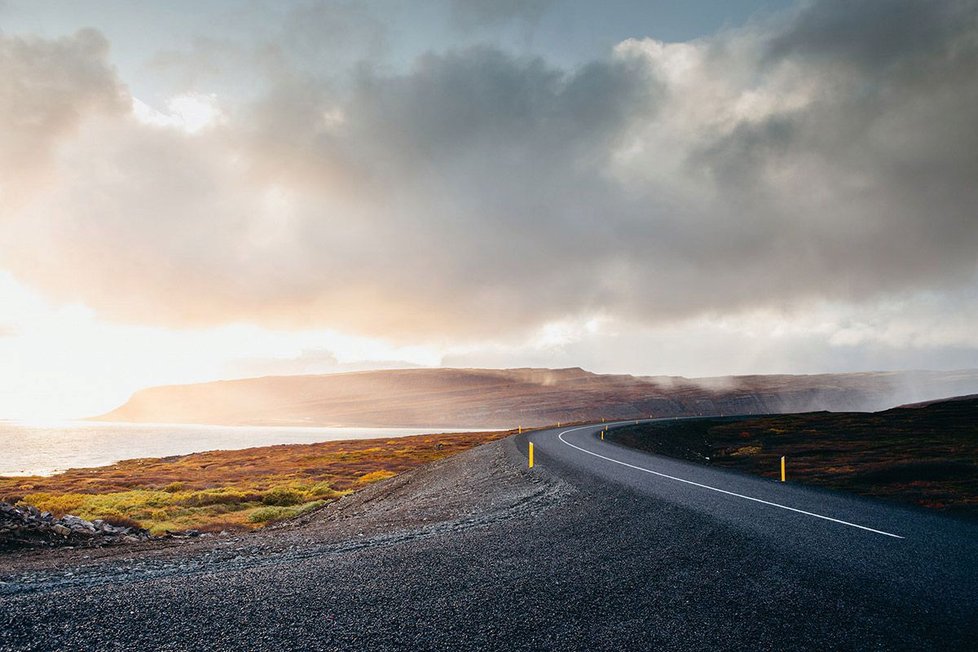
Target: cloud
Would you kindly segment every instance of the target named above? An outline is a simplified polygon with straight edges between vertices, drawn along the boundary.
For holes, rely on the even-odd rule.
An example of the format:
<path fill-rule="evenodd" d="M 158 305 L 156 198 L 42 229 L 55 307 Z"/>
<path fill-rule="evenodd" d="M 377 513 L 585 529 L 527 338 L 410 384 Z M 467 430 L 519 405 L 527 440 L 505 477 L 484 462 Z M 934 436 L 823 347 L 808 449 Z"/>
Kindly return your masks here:
<path fill-rule="evenodd" d="M 818 302 L 796 311 L 763 308 L 722 317 L 700 317 L 673 323 L 648 324 L 615 319 L 601 322 L 596 329 L 586 322 L 564 322 L 549 324 L 542 330 L 545 336 L 523 341 L 485 341 L 448 350 L 442 364 L 452 367 L 517 367 L 521 366 L 562 367 L 579 366 L 595 372 L 698 377 L 726 374 L 774 374 L 808 372 L 851 372 L 893 369 L 962 369 L 978 367 L 978 336 L 972 327 L 978 317 L 978 304 L 970 297 L 954 294 L 948 297 L 916 296 L 906 300 L 884 300 L 856 306 Z"/>
<path fill-rule="evenodd" d="M 189 133 L 195 133 L 201 130 L 212 126 L 223 118 L 214 96 L 204 96 L 193 94 L 185 94 L 171 98 L 167 104 L 167 110 L 163 112 L 154 109 L 136 98 L 133 101 L 133 115 L 139 121 L 146 124 L 164 127 L 177 127 Z"/>
<path fill-rule="evenodd" d="M 553 230 L 565 246 L 584 251 L 594 215 L 586 214 L 576 233 L 566 231 L 562 205 L 549 205 L 556 195 L 604 193 L 609 181 L 593 175 L 593 152 L 605 150 L 630 114 L 625 105 L 645 101 L 650 88 L 631 79 L 643 71 L 631 62 L 598 62 L 570 76 L 537 59 L 518 59 L 488 48 L 424 57 L 408 75 L 384 77 L 364 71 L 350 95 L 333 99 L 324 88 L 291 80 L 279 83 L 236 124 L 215 127 L 199 134 L 148 127 L 135 120 L 93 124 L 64 157 L 69 167 L 82 171 L 39 198 L 24 215 L 11 258 L 21 271 L 55 293 L 78 296 L 112 318 L 194 324 L 246 318 L 278 324 L 329 324 L 361 332 L 393 334 L 488 332 L 538 319 L 537 310 L 553 314 L 563 309 L 553 299 L 571 292 L 573 280 L 535 261 L 537 244 Z M 58 265 L 38 265 L 29 252 L 41 246 L 51 250 Z M 525 284 L 525 275 L 539 266 L 538 283 Z M 591 198 L 581 196 L 581 209 L 594 204 Z"/>
<path fill-rule="evenodd" d="M 366 360 L 358 362 L 341 363 L 331 351 L 304 351 L 298 356 L 287 358 L 244 359 L 231 361 L 226 367 L 226 376 L 233 378 L 240 377 L 245 378 L 288 375 L 309 375 L 329 373 L 342 373 L 367 370 L 421 368 L 423 366 L 416 362 L 405 360 Z"/>
<path fill-rule="evenodd" d="M 4 255 L 19 277 L 57 296 L 80 299 L 112 319 L 184 326 L 247 320 L 277 327 L 327 327 L 409 341 L 443 342 L 526 333 L 546 323 L 610 316 L 655 327 L 704 316 L 796 307 L 820 300 L 856 304 L 973 286 L 976 274 L 978 179 L 978 33 L 973 2 L 881 4 L 819 1 L 781 18 L 688 43 L 627 40 L 606 57 L 573 70 L 488 47 L 427 53 L 404 70 L 352 65 L 343 84 L 316 68 L 329 65 L 314 53 L 256 81 L 260 97 L 243 101 L 210 94 L 223 119 L 194 133 L 106 113 L 95 100 L 82 102 L 70 129 L 30 136 L 58 155 L 58 178 L 11 215 Z M 122 82 L 91 74 L 81 98 L 115 96 Z M 104 56 L 97 48 L 81 48 L 73 65 L 104 72 Z M 23 86 L 35 73 L 15 70 Z"/>
<path fill-rule="evenodd" d="M 554 4 L 554 0 L 501 0 L 494 2 L 483 2 L 479 0 L 450 0 L 451 18 L 455 25 L 463 29 L 472 29 L 509 23 L 514 21 L 528 25 L 535 23 Z"/>
<path fill-rule="evenodd" d="M 823 0 L 804 4 L 783 31 L 773 34 L 767 44 L 770 61 L 776 61 L 794 55 L 821 60 L 839 60 L 847 66 L 855 64 L 867 69 L 879 70 L 891 65 L 905 63 L 919 53 L 927 58 L 949 45 L 948 34 L 963 33 L 974 28 L 975 8 L 970 0 L 949 0 L 932 6 L 912 0 L 889 0 L 885 6 L 871 0 Z"/>
<path fill-rule="evenodd" d="M 250 27 L 243 35 L 234 31 L 210 30 L 202 34 L 193 34 L 189 46 L 164 50 L 151 54 L 145 70 L 154 80 L 165 79 L 169 85 L 189 94 L 233 93 L 249 95 L 253 91 L 262 92 L 264 79 L 302 79 L 304 83 L 321 86 L 343 81 L 361 67 L 376 65 L 387 58 L 390 50 L 391 31 L 396 22 L 393 17 L 376 11 L 367 3 L 338 0 L 317 0 L 287 3 L 253 4 L 239 9 L 229 21 L 246 23 Z"/>
<path fill-rule="evenodd" d="M 107 60 L 108 42 L 95 30 L 82 30 L 72 36 L 51 40 L 0 35 L 0 75 L 4 80 L 0 90 L 0 210 L 5 212 L 17 208 L 27 193 L 37 184 L 50 179 L 52 159 L 62 141 L 72 136 L 84 116 L 92 113 L 119 114 L 126 110 L 126 93 Z"/>
<path fill-rule="evenodd" d="M 388 27 L 362 3 L 321 1 L 298 5 L 287 14 L 279 47 L 294 51 L 297 61 L 320 62 L 327 56 L 332 69 L 354 64 L 360 60 L 377 58 L 385 54 L 388 47 Z M 322 67 L 312 66 L 313 74 L 322 72 Z"/>

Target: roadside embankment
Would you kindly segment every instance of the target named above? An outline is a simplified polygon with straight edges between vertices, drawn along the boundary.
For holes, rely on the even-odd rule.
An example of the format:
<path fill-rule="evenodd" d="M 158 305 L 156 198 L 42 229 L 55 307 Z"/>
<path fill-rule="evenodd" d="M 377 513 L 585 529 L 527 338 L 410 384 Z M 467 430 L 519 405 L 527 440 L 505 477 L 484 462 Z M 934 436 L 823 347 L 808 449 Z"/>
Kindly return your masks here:
<path fill-rule="evenodd" d="M 928 403 L 920 407 L 910 406 L 873 413 L 817 413 L 740 417 L 724 417 L 651 422 L 612 429 L 607 436 L 608 440 L 645 451 L 776 479 L 780 476 L 780 458 L 785 455 L 787 480 L 920 506 L 978 519 L 978 397 Z"/>

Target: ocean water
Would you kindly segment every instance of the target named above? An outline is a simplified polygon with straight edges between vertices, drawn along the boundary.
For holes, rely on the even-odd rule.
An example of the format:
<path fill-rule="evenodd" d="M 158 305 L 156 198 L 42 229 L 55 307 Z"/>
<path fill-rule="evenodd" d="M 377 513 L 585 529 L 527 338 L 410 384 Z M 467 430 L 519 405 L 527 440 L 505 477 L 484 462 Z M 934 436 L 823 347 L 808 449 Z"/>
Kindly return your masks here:
<path fill-rule="evenodd" d="M 120 460 L 147 457 L 160 457 L 212 450 L 227 450 L 279 444 L 297 444 L 349 439 L 386 438 L 429 433 L 464 432 L 480 430 L 438 427 L 420 428 L 275 427 L 253 426 L 217 426 L 174 424 L 146 424 L 79 421 L 44 424 L 0 420 L 0 475 L 50 475 L 67 469 L 108 465 Z"/>

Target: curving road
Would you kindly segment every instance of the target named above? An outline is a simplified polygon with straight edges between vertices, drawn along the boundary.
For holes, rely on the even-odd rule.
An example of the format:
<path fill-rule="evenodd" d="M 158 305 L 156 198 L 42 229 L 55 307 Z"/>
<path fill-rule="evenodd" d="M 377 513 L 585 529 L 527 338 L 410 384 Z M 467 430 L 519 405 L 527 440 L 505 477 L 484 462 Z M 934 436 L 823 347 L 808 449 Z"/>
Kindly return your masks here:
<path fill-rule="evenodd" d="M 646 453 L 600 439 L 599 431 L 619 424 L 613 423 L 600 426 L 584 426 L 540 432 L 532 437 L 538 452 L 544 451 L 551 461 L 585 470 L 592 475 L 621 484 L 650 496 L 689 509 L 709 512 L 713 517 L 757 528 L 789 533 L 800 530 L 805 533 L 804 542 L 846 534 L 870 534 L 897 539 L 911 538 L 919 540 L 965 535 L 964 542 L 975 543 L 972 531 L 956 521 L 925 512 L 908 510 L 855 496 L 784 483 Z M 862 532 L 850 533 L 844 528 L 852 528 Z"/>
<path fill-rule="evenodd" d="M 902 606 L 893 605 L 890 615 L 902 618 L 902 626 L 893 632 L 893 640 L 850 641 L 853 647 L 902 647 L 913 632 L 926 625 L 921 618 L 939 614 L 947 621 L 932 628 L 933 644 L 964 649 L 974 646 L 978 629 L 978 525 L 925 510 L 910 508 L 838 492 L 781 482 L 651 454 L 600 439 L 600 430 L 634 422 L 630 421 L 527 433 L 518 438 L 521 445 L 534 442 L 536 464 L 580 483 L 583 479 L 616 487 L 735 530 L 738 535 L 778 551 L 768 570 L 777 570 L 782 557 L 825 569 L 826 575 L 841 575 L 856 587 L 887 594 Z M 810 604 L 812 617 L 823 612 L 824 605 Z M 723 545 L 701 540 L 702 546 Z"/>
<path fill-rule="evenodd" d="M 0 555 L 0 650 L 129 649 L 152 650 L 826 650 L 973 650 L 978 639 L 978 526 L 930 513 L 741 475 L 633 451 L 598 439 L 600 425 L 534 432 L 492 443 L 372 486 L 290 526 L 249 535 L 95 551 L 70 550 Z M 527 470 L 527 442 L 535 443 L 536 467 Z"/>

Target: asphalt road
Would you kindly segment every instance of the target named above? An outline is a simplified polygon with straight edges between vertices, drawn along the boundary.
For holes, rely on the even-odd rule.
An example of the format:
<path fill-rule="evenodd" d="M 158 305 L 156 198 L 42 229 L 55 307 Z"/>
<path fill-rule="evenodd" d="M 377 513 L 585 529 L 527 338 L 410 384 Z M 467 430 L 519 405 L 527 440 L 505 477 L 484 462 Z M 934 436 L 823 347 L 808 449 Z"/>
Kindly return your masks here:
<path fill-rule="evenodd" d="M 54 556 L 35 553 L 0 557 L 0 649 L 377 649 L 738 650 L 829 649 L 974 650 L 978 635 L 978 526 L 938 515 L 651 456 L 599 440 L 596 427 L 530 433 L 491 444 L 369 488 L 300 523 L 254 535 L 102 552 L 70 551 Z M 526 469 L 527 441 L 535 443 L 536 467 Z"/>
<path fill-rule="evenodd" d="M 850 537 L 879 551 L 896 552 L 923 544 L 961 546 L 975 554 L 975 530 L 962 522 L 921 510 L 909 510 L 839 492 L 834 492 L 779 482 L 642 452 L 599 438 L 600 431 L 604 426 L 588 426 L 547 431 L 521 438 L 534 441 L 538 451 L 543 451 L 549 461 L 587 471 L 590 475 L 623 485 L 649 496 L 745 527 L 753 527 L 760 535 L 788 537 L 797 546 L 821 546 L 840 537 Z M 888 545 L 868 535 L 910 540 L 907 545 Z"/>

